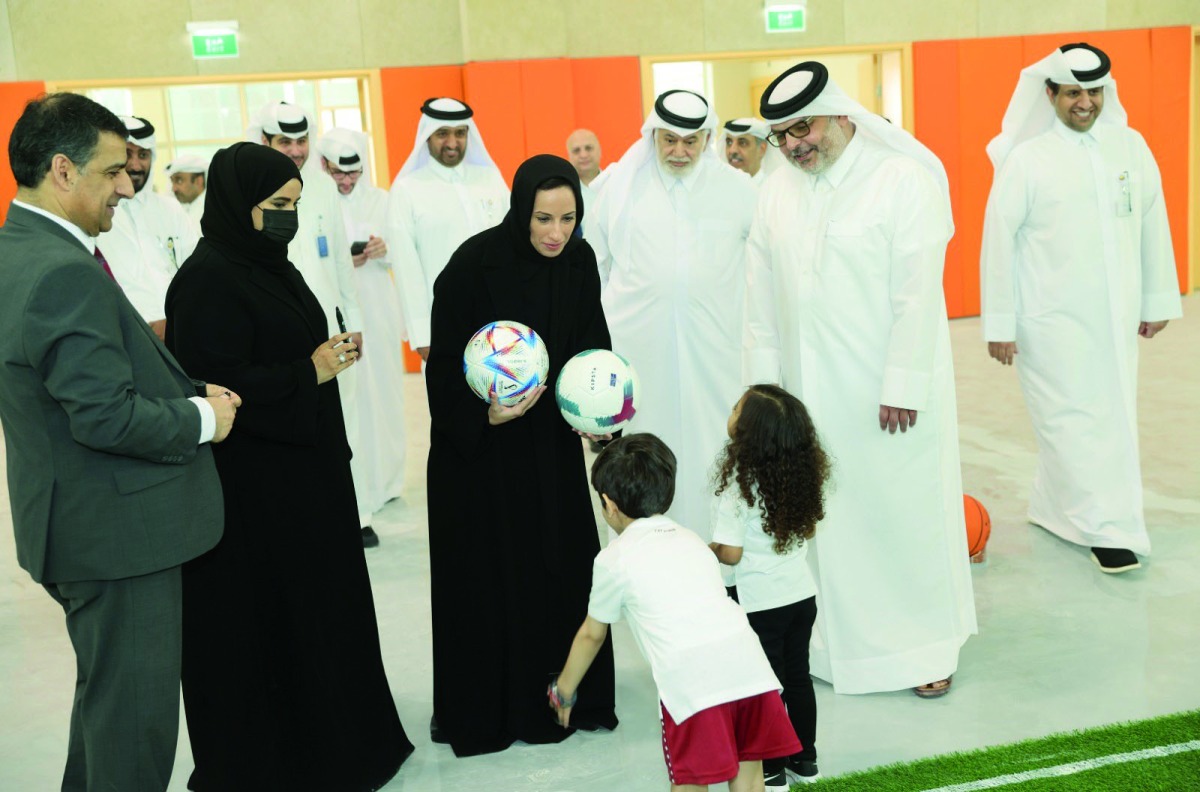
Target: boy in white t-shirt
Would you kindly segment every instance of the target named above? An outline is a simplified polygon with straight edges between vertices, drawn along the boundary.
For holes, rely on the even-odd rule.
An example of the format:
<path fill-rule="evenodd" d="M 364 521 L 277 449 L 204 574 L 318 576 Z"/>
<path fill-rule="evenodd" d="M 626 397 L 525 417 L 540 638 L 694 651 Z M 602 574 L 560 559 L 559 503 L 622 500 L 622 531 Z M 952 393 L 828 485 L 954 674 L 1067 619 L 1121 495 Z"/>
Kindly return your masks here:
<path fill-rule="evenodd" d="M 601 499 L 605 519 L 619 536 L 596 556 L 587 618 L 577 633 L 564 668 L 547 693 L 562 725 L 567 728 L 578 687 L 605 639 L 609 625 L 624 616 L 652 670 L 660 698 L 664 754 L 673 792 L 704 790 L 708 784 L 728 781 L 731 792 L 763 790 L 762 759 L 793 755 L 801 750 L 779 695 L 780 685 L 741 607 L 727 597 L 718 562 L 700 536 L 664 516 L 674 497 L 676 462 L 671 450 L 652 434 L 632 434 L 612 442 L 595 460 L 591 480 Z"/>

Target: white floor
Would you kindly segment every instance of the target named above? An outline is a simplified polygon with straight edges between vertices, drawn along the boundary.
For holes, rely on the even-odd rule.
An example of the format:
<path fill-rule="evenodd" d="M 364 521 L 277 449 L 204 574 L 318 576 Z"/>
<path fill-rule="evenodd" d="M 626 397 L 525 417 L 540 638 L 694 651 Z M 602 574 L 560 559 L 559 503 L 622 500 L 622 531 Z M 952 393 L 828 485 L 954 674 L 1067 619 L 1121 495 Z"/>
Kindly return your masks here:
<path fill-rule="evenodd" d="M 1084 552 L 1024 522 L 1025 499 L 1034 464 L 1034 442 L 1013 373 L 987 359 L 976 319 L 953 321 L 965 489 L 988 507 L 994 524 L 987 565 L 973 568 L 980 633 L 965 646 L 950 696 L 926 702 L 907 692 L 866 696 L 838 696 L 818 682 L 820 767 L 826 776 L 886 763 L 1200 707 L 1200 365 L 1200 325 L 1195 320 L 1175 322 L 1156 340 L 1142 343 L 1140 405 L 1145 504 L 1155 553 L 1142 570 L 1115 577 L 1101 575 Z M 557 746 L 515 746 L 501 754 L 458 760 L 447 747 L 429 743 L 431 668 L 424 479 L 428 426 L 422 379 L 407 377 L 405 398 L 410 434 L 408 495 L 388 505 L 374 520 L 383 545 L 368 553 L 388 673 L 399 711 L 417 750 L 385 790 L 415 792 L 485 789 L 500 792 L 634 792 L 666 789 L 653 682 L 624 625 L 616 626 L 618 728 L 614 733 L 578 734 Z M 64 757 L 75 666 L 59 607 L 15 564 L 6 489 L 0 506 L 0 791 L 56 790 Z M 183 790 L 191 766 L 186 731 L 182 731 L 171 790 Z M 1193 297 L 1184 306 L 1193 315 L 1200 305 Z"/>

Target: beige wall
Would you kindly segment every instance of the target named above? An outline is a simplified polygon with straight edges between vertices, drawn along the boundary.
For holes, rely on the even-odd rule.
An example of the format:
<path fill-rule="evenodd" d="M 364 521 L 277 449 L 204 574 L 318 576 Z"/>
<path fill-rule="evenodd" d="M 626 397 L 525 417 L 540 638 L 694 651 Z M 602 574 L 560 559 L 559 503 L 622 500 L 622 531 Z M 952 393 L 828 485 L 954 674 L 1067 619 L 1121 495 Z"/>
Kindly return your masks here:
<path fill-rule="evenodd" d="M 72 80 L 329 70 L 542 57 L 644 55 L 778 49 L 1047 32 L 1074 29 L 1112 29 L 1200 23 L 1199 0 L 808 0 L 809 29 L 803 34 L 765 34 L 760 0 L 514 0 L 154 0 L 150 3 L 127 0 L 0 0 L 0 80 Z M 241 58 L 198 62 L 191 58 L 185 26 L 188 21 L 235 19 L 240 23 Z"/>

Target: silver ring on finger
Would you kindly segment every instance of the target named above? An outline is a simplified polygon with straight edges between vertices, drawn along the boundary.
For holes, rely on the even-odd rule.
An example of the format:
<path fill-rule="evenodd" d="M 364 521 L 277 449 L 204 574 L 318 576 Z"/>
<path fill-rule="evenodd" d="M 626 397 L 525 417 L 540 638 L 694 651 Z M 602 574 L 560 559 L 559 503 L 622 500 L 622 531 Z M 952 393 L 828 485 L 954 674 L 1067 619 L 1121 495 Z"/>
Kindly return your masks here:
<path fill-rule="evenodd" d="M 339 353 L 338 358 L 339 363 L 344 364 L 346 363 L 347 359 L 346 360 L 346 355 L 343 353 Z"/>

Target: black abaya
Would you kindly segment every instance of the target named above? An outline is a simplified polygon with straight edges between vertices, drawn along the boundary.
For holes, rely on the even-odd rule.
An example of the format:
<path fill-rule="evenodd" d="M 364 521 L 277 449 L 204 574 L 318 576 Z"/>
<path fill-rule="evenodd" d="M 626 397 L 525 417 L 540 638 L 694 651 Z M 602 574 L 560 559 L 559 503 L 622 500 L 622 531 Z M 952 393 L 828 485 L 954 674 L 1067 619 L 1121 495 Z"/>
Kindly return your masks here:
<path fill-rule="evenodd" d="M 594 255 L 587 243 L 575 237 L 556 258 L 541 257 L 529 244 L 530 216 L 535 188 L 551 176 L 567 179 L 582 207 L 577 177 L 567 161 L 544 155 L 524 164 L 514 180 L 513 207 L 504 223 L 469 239 L 458 249 L 434 285 L 431 349 L 426 374 L 432 422 L 428 482 L 434 669 L 434 712 L 439 728 L 459 757 L 502 750 L 518 739 L 530 743 L 559 742 L 571 733 L 555 724 L 544 690 L 567 656 L 574 634 L 586 615 L 593 560 L 600 548 L 580 439 L 559 415 L 552 393 L 557 374 L 571 356 L 588 348 L 611 348 L 600 300 L 600 282 Z M 523 416 L 499 426 L 488 425 L 488 405 L 471 392 L 463 376 L 462 353 L 473 332 L 495 320 L 519 321 L 541 334 L 550 354 L 549 391 Z M 615 729 L 612 643 L 605 643 L 581 689 L 571 724 Z"/>
<path fill-rule="evenodd" d="M 213 449 L 225 496 L 226 533 L 215 549 L 184 566 L 183 693 L 195 768 L 188 785 L 192 790 L 376 790 L 391 778 L 412 749 L 400 723 L 383 668 L 370 583 L 361 544 L 347 445 L 336 379 L 318 386 L 310 355 L 325 339 L 325 315 L 300 274 L 286 259 L 286 244 L 274 255 L 268 246 L 250 254 L 237 237 L 254 231 L 227 227 L 213 211 L 233 201 L 231 179 L 243 180 L 266 147 L 244 143 L 236 176 L 230 173 L 233 156 L 213 158 L 203 240 L 175 277 L 167 296 L 168 343 L 175 355 L 200 377 L 228 386 L 243 398 L 231 435 Z M 252 188 L 249 203 L 263 200 L 279 187 L 268 184 Z M 228 213 L 235 223 L 242 211 Z"/>

